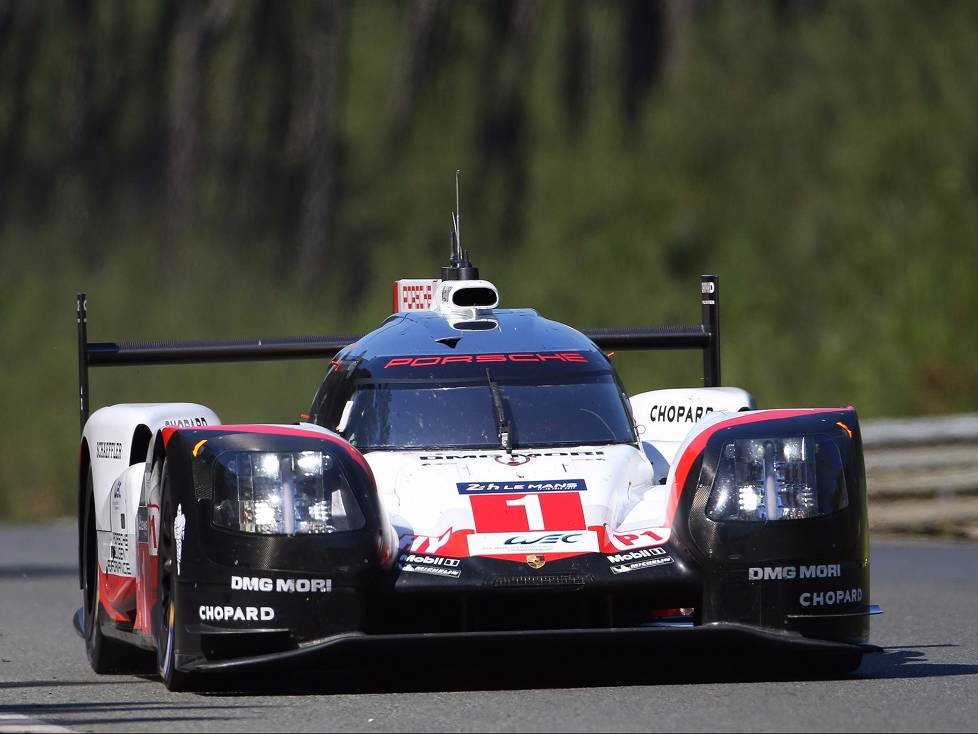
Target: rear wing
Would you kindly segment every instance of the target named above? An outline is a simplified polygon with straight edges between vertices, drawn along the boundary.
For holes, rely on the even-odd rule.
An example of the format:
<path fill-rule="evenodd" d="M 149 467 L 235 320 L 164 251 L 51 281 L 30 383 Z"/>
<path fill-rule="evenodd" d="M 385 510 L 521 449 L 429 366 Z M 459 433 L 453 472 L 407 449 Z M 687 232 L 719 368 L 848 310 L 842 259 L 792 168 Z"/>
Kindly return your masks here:
<path fill-rule="evenodd" d="M 87 295 L 81 292 L 77 297 L 77 325 L 79 368 L 80 421 L 82 431 L 89 415 L 90 395 L 88 373 L 90 367 L 259 361 L 332 357 L 346 346 L 358 340 L 363 335 L 277 338 L 225 341 L 161 342 L 136 343 L 122 342 L 89 342 L 87 335 Z M 634 350 L 699 349 L 703 351 L 704 386 L 720 387 L 719 280 L 718 275 L 703 275 L 700 284 L 702 316 L 701 324 L 634 328 L 612 328 L 583 330 L 584 334 L 603 350 Z"/>

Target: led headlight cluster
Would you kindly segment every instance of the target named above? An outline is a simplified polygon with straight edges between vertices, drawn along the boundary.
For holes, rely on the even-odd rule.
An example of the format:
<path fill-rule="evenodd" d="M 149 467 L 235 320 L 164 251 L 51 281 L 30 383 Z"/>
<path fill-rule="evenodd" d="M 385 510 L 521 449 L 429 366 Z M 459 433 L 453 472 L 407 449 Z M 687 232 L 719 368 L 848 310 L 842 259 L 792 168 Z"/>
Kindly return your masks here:
<path fill-rule="evenodd" d="M 213 522 L 217 525 L 240 531 L 262 534 L 323 534 L 353 530 L 363 527 L 365 520 L 341 468 L 332 456 L 318 451 L 295 452 L 224 452 L 215 461 Z"/>
<path fill-rule="evenodd" d="M 804 519 L 829 514 L 848 506 L 844 469 L 838 447 L 827 435 L 809 435 L 805 436 L 742 439 L 729 441 L 721 446 L 706 512 L 707 516 L 715 521 L 762 521 Z"/>

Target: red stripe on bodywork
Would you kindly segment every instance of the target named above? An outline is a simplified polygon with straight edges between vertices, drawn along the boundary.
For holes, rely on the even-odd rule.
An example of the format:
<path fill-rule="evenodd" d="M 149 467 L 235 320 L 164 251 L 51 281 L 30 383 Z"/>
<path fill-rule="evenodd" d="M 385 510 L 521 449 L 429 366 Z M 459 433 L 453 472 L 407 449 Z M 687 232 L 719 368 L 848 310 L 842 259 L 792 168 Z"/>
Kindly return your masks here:
<path fill-rule="evenodd" d="M 137 549 L 137 555 L 139 570 L 139 583 L 137 591 L 136 607 L 137 613 L 133 629 L 148 636 L 152 636 L 152 611 L 156 604 L 158 593 L 158 556 L 151 556 L 147 543 L 139 543 Z"/>
<path fill-rule="evenodd" d="M 678 463 L 667 506 L 665 525 L 671 527 L 682 492 L 687 480 L 690 470 L 712 436 L 720 430 L 734 426 L 750 424 L 764 421 L 785 419 L 823 413 L 834 413 L 845 409 L 833 408 L 831 409 L 796 409 L 772 410 L 742 413 L 713 425 L 703 431 L 686 447 Z"/>
<path fill-rule="evenodd" d="M 266 426 L 260 425 L 217 425 L 188 428 L 187 430 L 200 431 L 222 431 L 283 436 L 293 436 L 323 440 L 341 447 L 373 478 L 373 474 L 363 455 L 350 444 L 339 437 L 299 428 Z M 168 441 L 172 432 L 179 429 L 173 427 L 163 428 L 164 443 Z"/>
<path fill-rule="evenodd" d="M 136 599 L 137 579 L 133 577 L 121 576 L 104 572 L 99 568 L 98 572 L 99 584 L 99 601 L 111 619 L 118 621 L 129 621 L 129 616 L 123 611 L 134 608 Z"/>

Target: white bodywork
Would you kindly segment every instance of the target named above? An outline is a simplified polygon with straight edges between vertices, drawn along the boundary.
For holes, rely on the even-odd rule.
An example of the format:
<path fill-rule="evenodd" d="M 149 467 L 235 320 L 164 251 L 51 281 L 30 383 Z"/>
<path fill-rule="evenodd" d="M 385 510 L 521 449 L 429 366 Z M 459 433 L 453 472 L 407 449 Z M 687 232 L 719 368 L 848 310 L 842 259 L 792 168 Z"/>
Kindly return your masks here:
<path fill-rule="evenodd" d="M 498 556 L 564 552 L 610 552 L 663 544 L 671 534 L 667 512 L 669 489 L 666 479 L 674 457 L 683 440 L 714 418 L 754 406 L 748 393 L 731 387 L 653 391 L 631 398 L 644 451 L 632 445 L 566 447 L 515 451 L 468 449 L 369 452 L 365 455 L 376 477 L 382 501 L 389 513 L 402 549 L 422 553 L 457 556 L 474 555 Z M 652 406 L 681 406 L 683 419 L 658 421 Z M 678 415 L 678 410 L 667 410 L 667 414 Z"/>
<path fill-rule="evenodd" d="M 639 436 L 646 454 L 654 467 L 657 482 L 665 479 L 679 447 L 695 428 L 703 421 L 716 415 L 755 409 L 755 403 L 750 394 L 740 388 L 717 387 L 713 388 L 688 388 L 656 390 L 639 394 L 630 398 L 631 405 Z"/>
<path fill-rule="evenodd" d="M 600 530 L 656 529 L 658 538 L 635 544 L 620 540 L 622 548 L 654 544 L 668 539 L 668 529 L 663 528 L 666 487 L 653 485 L 650 463 L 634 445 L 615 445 L 514 451 L 511 455 L 502 450 L 477 450 L 377 451 L 365 455 L 376 476 L 381 498 L 389 513 L 402 548 L 418 552 L 460 556 L 599 551 Z M 498 536 L 526 532 L 516 550 L 500 550 L 494 544 Z M 559 541 L 560 551 L 546 535 L 576 533 L 578 537 Z M 583 523 L 572 521 L 581 512 Z"/>
<path fill-rule="evenodd" d="M 98 532 L 99 565 L 105 572 L 120 576 L 134 577 L 136 573 L 137 519 L 141 502 L 147 506 L 150 513 L 158 512 L 158 487 L 151 486 L 153 477 L 146 471 L 147 463 L 151 464 L 157 433 L 167 427 L 190 427 L 219 424 L 220 420 L 215 412 L 204 406 L 192 403 L 139 403 L 108 406 L 93 413 L 85 425 L 83 440 L 88 446 L 92 472 L 96 528 Z M 150 438 L 147 453 L 138 457 L 131 457 L 133 444 L 142 426 L 149 431 Z"/>

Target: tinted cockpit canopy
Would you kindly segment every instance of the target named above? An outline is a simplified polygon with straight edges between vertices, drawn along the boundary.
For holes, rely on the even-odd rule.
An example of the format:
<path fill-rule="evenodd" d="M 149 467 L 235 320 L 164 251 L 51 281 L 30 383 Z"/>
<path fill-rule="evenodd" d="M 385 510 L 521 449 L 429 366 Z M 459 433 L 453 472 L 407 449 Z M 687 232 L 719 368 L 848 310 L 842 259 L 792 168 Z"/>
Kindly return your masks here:
<path fill-rule="evenodd" d="M 370 365 L 370 376 L 355 380 L 339 426 L 346 437 L 362 450 L 434 448 L 499 448 L 504 423 L 513 448 L 528 448 L 561 445 L 592 445 L 635 442 L 635 438 L 627 405 L 613 371 L 602 357 L 578 352 L 548 353 L 530 352 L 509 354 L 454 355 L 380 358 Z M 501 399 L 502 413 L 495 407 L 492 382 Z"/>

